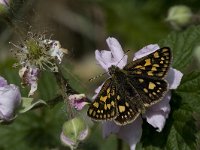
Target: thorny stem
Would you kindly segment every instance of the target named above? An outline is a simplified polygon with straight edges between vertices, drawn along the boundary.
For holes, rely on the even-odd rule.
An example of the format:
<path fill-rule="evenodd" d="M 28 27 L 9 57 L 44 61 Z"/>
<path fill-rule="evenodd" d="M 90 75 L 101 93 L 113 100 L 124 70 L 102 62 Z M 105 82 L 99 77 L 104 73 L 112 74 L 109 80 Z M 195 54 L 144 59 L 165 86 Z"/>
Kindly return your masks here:
<path fill-rule="evenodd" d="M 66 103 L 67 111 L 67 112 L 69 119 L 72 119 L 75 115 L 71 106 L 68 100 L 68 97 L 69 95 L 77 93 L 70 85 L 68 82 L 68 80 L 64 78 L 61 72 L 60 73 L 60 69 L 59 72 L 55 73 L 54 73 L 58 84 L 60 88 L 61 94 L 63 98 L 65 103 Z"/>

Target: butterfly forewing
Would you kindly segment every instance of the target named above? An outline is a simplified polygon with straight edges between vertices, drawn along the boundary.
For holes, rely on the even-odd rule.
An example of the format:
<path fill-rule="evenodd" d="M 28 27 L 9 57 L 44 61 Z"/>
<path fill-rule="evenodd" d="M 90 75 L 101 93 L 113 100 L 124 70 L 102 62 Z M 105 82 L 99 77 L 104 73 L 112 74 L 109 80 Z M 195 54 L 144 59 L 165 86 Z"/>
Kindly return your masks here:
<path fill-rule="evenodd" d="M 129 64 L 124 67 L 124 70 L 128 71 L 130 75 L 131 74 L 141 76 L 145 76 L 157 78 L 164 78 L 170 66 L 171 62 L 171 53 L 170 48 L 166 47 L 159 49 L 152 53 Z"/>
<path fill-rule="evenodd" d="M 115 84 L 114 86 L 111 78 L 110 78 L 106 80 L 101 89 L 99 93 L 93 102 L 90 106 L 87 113 L 88 115 L 89 116 L 95 120 L 110 120 L 114 118 L 116 118 L 117 113 L 116 100 L 116 89 Z"/>

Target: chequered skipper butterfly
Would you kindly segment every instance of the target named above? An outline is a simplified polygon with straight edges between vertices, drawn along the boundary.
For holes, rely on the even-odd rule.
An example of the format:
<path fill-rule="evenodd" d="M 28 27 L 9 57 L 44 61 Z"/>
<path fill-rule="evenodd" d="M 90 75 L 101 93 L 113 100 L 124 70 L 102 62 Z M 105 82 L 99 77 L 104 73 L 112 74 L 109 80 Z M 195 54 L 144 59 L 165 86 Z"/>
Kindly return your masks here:
<path fill-rule="evenodd" d="M 109 68 L 109 73 L 111 77 L 105 81 L 100 91 L 95 99 L 91 104 L 87 112 L 88 116 L 95 120 L 111 120 L 115 121 L 119 125 L 125 125 L 132 122 L 150 106 L 160 101 L 165 94 L 168 89 L 168 83 L 164 78 L 168 71 L 171 63 L 172 57 L 171 50 L 167 47 L 163 47 L 148 55 L 144 57 L 132 62 L 128 64 L 122 69 L 121 69 L 114 65 Z"/>

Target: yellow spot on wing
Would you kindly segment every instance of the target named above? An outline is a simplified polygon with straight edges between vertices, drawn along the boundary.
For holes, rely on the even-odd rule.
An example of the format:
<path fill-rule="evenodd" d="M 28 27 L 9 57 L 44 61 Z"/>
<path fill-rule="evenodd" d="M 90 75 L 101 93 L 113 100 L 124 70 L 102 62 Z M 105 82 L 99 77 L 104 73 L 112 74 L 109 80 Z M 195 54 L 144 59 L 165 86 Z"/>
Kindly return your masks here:
<path fill-rule="evenodd" d="M 145 93 L 148 93 L 148 90 L 145 88 L 143 89 Z"/>
<path fill-rule="evenodd" d="M 118 94 L 117 96 L 117 100 L 120 100 L 120 96 Z"/>
<path fill-rule="evenodd" d="M 151 94 L 156 95 L 156 93 L 154 92 Z"/>
<path fill-rule="evenodd" d="M 139 79 L 140 84 L 141 83 L 145 81 L 143 79 Z"/>
<path fill-rule="evenodd" d="M 170 54 L 168 53 L 164 53 L 164 56 L 168 56 Z"/>
<path fill-rule="evenodd" d="M 150 59 L 146 59 L 145 62 L 146 62 L 144 66 L 148 66 L 151 65 L 151 59 L 149 58 Z"/>
<path fill-rule="evenodd" d="M 153 82 L 149 82 L 149 84 L 148 88 L 150 89 L 154 89 L 156 86 Z"/>
<path fill-rule="evenodd" d="M 112 91 L 111 95 L 114 96 L 115 94 L 115 90 L 112 90 Z"/>
<path fill-rule="evenodd" d="M 149 76 L 153 76 L 153 72 L 152 71 L 148 71 L 147 73 Z"/>
<path fill-rule="evenodd" d="M 165 52 L 169 50 L 167 49 L 166 48 L 161 51 L 164 52 Z"/>
<path fill-rule="evenodd" d="M 100 101 L 106 102 L 107 98 L 107 96 L 101 96 L 100 99 Z"/>
<path fill-rule="evenodd" d="M 90 116 L 92 114 L 93 110 L 94 109 L 90 109 L 89 112 Z"/>
<path fill-rule="evenodd" d="M 159 67 L 159 64 L 153 64 L 154 67 Z"/>
<path fill-rule="evenodd" d="M 108 109 L 112 108 L 111 107 L 111 104 L 107 104 Z"/>
<path fill-rule="evenodd" d="M 152 70 L 153 71 L 157 71 L 157 68 L 156 67 L 152 67 L 151 71 Z"/>
<path fill-rule="evenodd" d="M 107 106 L 108 105 L 104 104 L 104 109 L 107 110 Z"/>
<path fill-rule="evenodd" d="M 155 52 L 154 55 L 155 58 L 159 58 L 159 53 L 157 52 Z"/>
<path fill-rule="evenodd" d="M 126 101 L 125 104 L 128 108 L 129 106 L 129 105 Z"/>
<path fill-rule="evenodd" d="M 107 91 L 107 93 L 110 93 L 110 88 L 108 88 Z"/>
<path fill-rule="evenodd" d="M 119 104 L 119 112 L 121 112 L 121 113 L 125 111 L 125 106 L 120 106 Z"/>
<path fill-rule="evenodd" d="M 113 110 L 111 113 L 111 116 L 115 116 L 115 112 Z"/>
<path fill-rule="evenodd" d="M 139 65 L 134 68 L 138 69 L 136 68 L 141 68 L 143 66 Z"/>
<path fill-rule="evenodd" d="M 98 108 L 99 107 L 99 103 L 95 102 L 93 104 L 94 107 Z"/>
<path fill-rule="evenodd" d="M 111 104 L 114 108 L 115 105 L 114 100 L 113 102 L 112 100 Z"/>

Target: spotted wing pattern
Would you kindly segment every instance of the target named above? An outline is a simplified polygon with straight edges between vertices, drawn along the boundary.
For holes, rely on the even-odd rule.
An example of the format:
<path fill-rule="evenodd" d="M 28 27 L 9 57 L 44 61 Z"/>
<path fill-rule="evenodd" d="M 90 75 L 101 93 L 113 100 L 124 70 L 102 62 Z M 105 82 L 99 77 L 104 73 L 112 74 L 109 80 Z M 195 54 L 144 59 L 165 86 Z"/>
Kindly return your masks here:
<path fill-rule="evenodd" d="M 111 78 L 110 78 L 106 80 L 97 96 L 90 106 L 87 112 L 88 116 L 94 119 L 95 120 L 110 120 L 117 117 L 117 110 L 116 97 L 117 99 L 116 93 L 116 89 L 115 84 L 114 86 Z"/>
<path fill-rule="evenodd" d="M 128 73 L 136 76 L 144 76 L 156 78 L 164 78 L 170 66 L 171 62 L 172 56 L 170 48 L 166 47 L 159 49 L 152 53 L 144 57 L 130 63 L 124 67 L 124 70 L 128 71 Z"/>
<path fill-rule="evenodd" d="M 171 63 L 172 56 L 170 48 L 166 47 L 159 49 L 152 53 L 146 56 L 135 61 L 130 63 L 123 68 L 120 73 L 114 73 L 115 78 L 112 77 L 106 80 L 102 87 L 100 92 L 90 106 L 87 113 L 89 116 L 95 120 L 113 120 L 119 125 L 125 125 L 132 122 L 142 113 L 144 113 L 146 108 L 160 101 L 167 91 L 168 89 L 168 84 L 164 78 L 166 75 Z M 120 82 L 121 79 L 125 80 L 122 82 Z M 123 74 L 123 77 L 120 75 Z"/>

